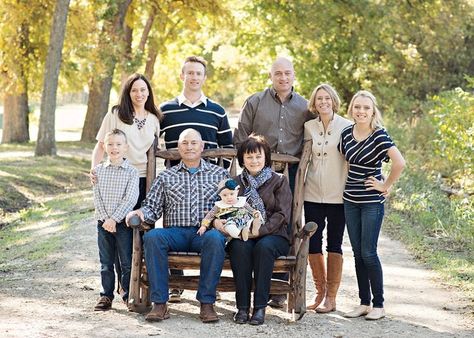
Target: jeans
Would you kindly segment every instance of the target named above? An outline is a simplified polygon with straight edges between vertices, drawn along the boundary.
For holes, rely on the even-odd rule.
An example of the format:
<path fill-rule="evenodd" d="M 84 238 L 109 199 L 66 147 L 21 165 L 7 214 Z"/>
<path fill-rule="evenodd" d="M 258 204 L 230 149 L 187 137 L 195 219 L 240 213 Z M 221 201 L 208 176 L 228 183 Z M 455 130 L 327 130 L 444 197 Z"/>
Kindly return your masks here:
<path fill-rule="evenodd" d="M 304 201 L 305 222 L 313 221 L 318 224 L 317 230 L 310 239 L 309 252 L 311 254 L 315 254 L 322 253 L 323 232 L 326 226 L 326 220 L 327 222 L 327 244 L 326 251 L 343 255 L 342 246 L 345 225 L 344 204 L 329 204 L 308 202 Z"/>
<path fill-rule="evenodd" d="M 114 297 L 114 290 L 115 280 L 114 265 L 116 254 L 117 252 L 119 258 L 121 271 L 120 276 L 121 285 L 124 292 L 122 296 L 124 301 L 128 299 L 130 280 L 132 253 L 132 248 L 133 234 L 132 229 L 128 228 L 124 222 L 117 223 L 116 229 L 116 233 L 111 233 L 107 231 L 102 227 L 103 221 L 98 221 L 97 229 L 98 231 L 98 238 L 99 256 L 101 267 L 101 276 L 102 290 L 100 293 L 101 296 L 107 296 L 112 300 Z"/>
<path fill-rule="evenodd" d="M 201 253 L 200 277 L 197 295 L 197 300 L 205 304 L 214 304 L 216 296 L 216 289 L 219 282 L 223 266 L 225 255 L 225 236 L 216 229 L 207 230 L 201 237 L 197 233 L 198 227 L 169 227 L 152 229 L 144 235 L 144 248 L 146 264 L 150 284 L 151 294 L 151 301 L 157 304 L 165 303 L 169 300 L 168 285 L 168 251 L 184 251 Z"/>
<path fill-rule="evenodd" d="M 371 297 L 371 291 L 373 296 L 372 302 L 374 308 L 382 308 L 384 300 L 383 295 L 383 276 L 382 267 L 377 252 L 377 244 L 384 214 L 384 204 L 378 203 L 355 203 L 344 201 L 344 206 L 348 232 L 354 255 L 356 273 L 359 291 L 359 296 L 361 305 L 370 305 Z"/>
<path fill-rule="evenodd" d="M 288 253 L 289 249 L 289 242 L 283 237 L 275 235 L 267 235 L 262 237 L 245 241 L 234 239 L 229 242 L 228 249 L 230 256 L 230 260 L 236 287 L 236 303 L 238 309 L 244 309 L 248 310 L 250 307 L 250 299 L 252 284 L 252 272 L 255 281 L 254 300 L 254 308 L 257 309 L 266 307 L 268 302 L 272 275 L 275 259 Z"/>

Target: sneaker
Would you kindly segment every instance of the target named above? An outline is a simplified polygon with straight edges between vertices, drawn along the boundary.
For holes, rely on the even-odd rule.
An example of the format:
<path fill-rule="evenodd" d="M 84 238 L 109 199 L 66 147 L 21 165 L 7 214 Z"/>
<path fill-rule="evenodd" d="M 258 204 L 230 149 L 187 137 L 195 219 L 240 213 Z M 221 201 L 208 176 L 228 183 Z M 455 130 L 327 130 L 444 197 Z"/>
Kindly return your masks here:
<path fill-rule="evenodd" d="M 221 300 L 221 296 L 219 291 L 216 291 L 216 301 L 220 301 Z"/>
<path fill-rule="evenodd" d="M 382 318 L 385 317 L 385 313 L 384 308 L 372 308 L 372 309 L 365 317 L 366 320 L 377 320 Z"/>
<path fill-rule="evenodd" d="M 273 308 L 283 308 L 286 302 L 287 296 L 285 295 L 270 295 L 270 300 L 268 303 L 269 306 Z"/>
<path fill-rule="evenodd" d="M 344 317 L 349 318 L 356 318 L 358 317 L 367 315 L 370 312 L 371 308 L 370 306 L 366 305 L 359 305 L 358 307 L 353 310 L 349 312 L 344 314 Z"/>
<path fill-rule="evenodd" d="M 175 289 L 171 289 L 169 293 L 169 298 L 168 302 L 171 303 L 180 303 L 181 301 L 181 295 L 183 292 L 183 290 Z"/>
<path fill-rule="evenodd" d="M 94 311 L 106 311 L 111 309 L 112 301 L 109 297 L 103 296 L 101 296 L 98 301 L 94 308 Z"/>

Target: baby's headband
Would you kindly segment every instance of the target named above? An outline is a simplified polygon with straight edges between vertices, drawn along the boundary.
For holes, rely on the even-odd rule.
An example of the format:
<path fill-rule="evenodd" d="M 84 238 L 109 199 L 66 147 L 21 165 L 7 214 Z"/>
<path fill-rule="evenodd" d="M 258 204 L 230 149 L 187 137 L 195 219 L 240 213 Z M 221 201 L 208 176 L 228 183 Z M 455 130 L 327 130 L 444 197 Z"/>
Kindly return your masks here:
<path fill-rule="evenodd" d="M 224 182 L 223 186 L 218 189 L 217 194 L 220 194 L 221 191 L 225 189 L 233 190 L 237 190 L 239 187 L 238 183 L 233 179 L 228 179 Z"/>

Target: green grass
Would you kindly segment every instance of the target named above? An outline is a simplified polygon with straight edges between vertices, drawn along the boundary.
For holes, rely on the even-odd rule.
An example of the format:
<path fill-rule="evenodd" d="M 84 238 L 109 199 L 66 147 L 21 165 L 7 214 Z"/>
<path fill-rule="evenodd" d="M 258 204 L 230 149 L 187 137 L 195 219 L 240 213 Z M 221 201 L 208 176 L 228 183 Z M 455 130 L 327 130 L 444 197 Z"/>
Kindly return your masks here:
<path fill-rule="evenodd" d="M 84 158 L 84 152 L 91 152 L 92 145 L 85 145 L 78 142 L 58 143 L 58 148 L 68 153 L 68 157 L 46 157 L 36 158 L 30 155 L 34 150 L 34 144 L 0 145 L 0 152 L 16 152 L 14 157 L 0 157 L 0 249 L 0 272 L 27 268 L 30 262 L 43 260 L 60 248 L 62 236 L 73 224 L 92 214 L 93 210 L 93 204 L 90 183 L 88 177 L 83 174 L 89 171 L 90 161 Z M 75 157 L 74 154 L 81 152 L 81 157 Z"/>
<path fill-rule="evenodd" d="M 441 191 L 433 179 L 423 173 L 417 172 L 408 167 L 397 185 L 397 190 L 390 199 L 385 225 L 385 229 L 391 237 L 399 239 L 406 244 L 415 257 L 443 275 L 447 284 L 453 285 L 465 291 L 470 298 L 474 300 L 474 202 L 472 197 L 449 197 Z"/>

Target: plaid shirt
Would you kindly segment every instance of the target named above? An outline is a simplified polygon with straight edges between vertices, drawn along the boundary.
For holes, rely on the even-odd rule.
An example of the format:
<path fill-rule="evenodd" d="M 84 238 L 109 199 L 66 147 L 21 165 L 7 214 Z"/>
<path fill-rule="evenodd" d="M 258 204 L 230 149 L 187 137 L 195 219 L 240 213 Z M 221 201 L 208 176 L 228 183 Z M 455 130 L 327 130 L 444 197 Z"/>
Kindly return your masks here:
<path fill-rule="evenodd" d="M 94 194 L 95 216 L 97 220 L 104 220 L 111 218 L 118 223 L 122 221 L 125 217 L 133 208 L 137 202 L 139 194 L 139 178 L 138 171 L 125 159 L 120 166 L 113 166 L 108 160 L 104 163 L 97 165 L 94 169 L 97 176 L 97 182 L 93 187 Z"/>
<path fill-rule="evenodd" d="M 212 209 L 213 205 L 217 198 L 217 187 L 219 182 L 225 178 L 230 177 L 227 171 L 221 167 L 209 163 L 201 159 L 201 164 L 193 174 L 182 162 L 160 173 L 156 178 L 144 202 L 141 209 L 144 214 L 145 220 L 149 223 L 155 223 L 164 213 L 163 222 L 163 227 L 179 226 L 180 227 L 197 227 L 208 211 Z"/>

